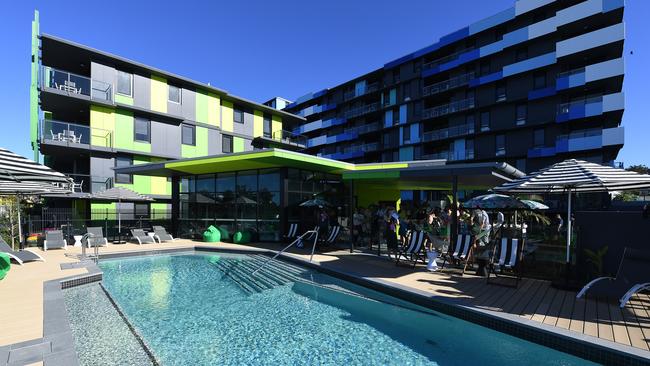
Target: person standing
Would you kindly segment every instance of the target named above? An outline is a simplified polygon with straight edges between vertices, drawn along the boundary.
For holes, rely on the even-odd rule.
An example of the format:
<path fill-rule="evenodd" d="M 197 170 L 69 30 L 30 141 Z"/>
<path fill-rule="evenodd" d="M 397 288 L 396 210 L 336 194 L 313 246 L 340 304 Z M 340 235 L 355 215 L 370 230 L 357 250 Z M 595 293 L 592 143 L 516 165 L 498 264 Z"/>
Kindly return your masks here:
<path fill-rule="evenodd" d="M 353 242 L 355 246 L 358 246 L 358 243 L 360 239 L 363 234 L 363 225 L 365 217 L 359 208 L 356 208 L 352 218 L 353 224 Z"/>

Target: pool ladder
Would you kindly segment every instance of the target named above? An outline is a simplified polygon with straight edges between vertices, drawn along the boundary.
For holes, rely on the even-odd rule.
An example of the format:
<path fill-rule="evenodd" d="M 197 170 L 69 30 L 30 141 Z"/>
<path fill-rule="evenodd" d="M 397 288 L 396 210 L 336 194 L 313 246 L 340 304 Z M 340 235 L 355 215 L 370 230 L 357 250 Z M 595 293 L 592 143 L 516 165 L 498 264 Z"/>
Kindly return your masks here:
<path fill-rule="evenodd" d="M 315 247 L 318 239 L 318 232 L 317 228 L 312 229 L 314 230 L 309 230 L 304 233 L 298 237 L 292 242 L 287 246 L 277 253 L 272 257 L 263 262 L 258 268 L 250 274 L 254 275 L 260 270 L 292 246 L 300 242 L 308 235 L 313 236 L 313 244 L 311 252 L 310 261 L 311 263 L 315 251 Z"/>
<path fill-rule="evenodd" d="M 93 238 L 94 235 L 91 233 L 87 233 L 83 235 L 81 240 L 82 244 L 82 249 L 81 260 L 83 261 L 87 259 L 91 259 L 92 260 L 96 263 L 98 262 L 99 254 L 99 245 L 94 245 L 93 248 L 93 254 L 89 256 L 87 255 L 86 250 L 86 249 L 89 245 L 88 240 L 89 238 Z"/>

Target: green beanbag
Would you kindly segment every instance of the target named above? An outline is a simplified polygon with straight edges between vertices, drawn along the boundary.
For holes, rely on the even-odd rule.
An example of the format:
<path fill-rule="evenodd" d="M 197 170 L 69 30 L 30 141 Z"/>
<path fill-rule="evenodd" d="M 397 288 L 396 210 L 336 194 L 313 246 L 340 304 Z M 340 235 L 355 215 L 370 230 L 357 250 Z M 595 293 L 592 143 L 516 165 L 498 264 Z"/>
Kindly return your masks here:
<path fill-rule="evenodd" d="M 221 241 L 221 235 L 219 230 L 215 227 L 211 225 L 203 234 L 203 238 L 204 242 L 217 242 Z"/>
<path fill-rule="evenodd" d="M 11 267 L 10 262 L 10 257 L 5 253 L 0 253 L 0 280 L 2 280 L 6 275 L 9 271 Z"/>
<path fill-rule="evenodd" d="M 228 231 L 225 229 L 221 227 L 217 227 L 218 232 L 219 231 L 221 238 L 222 241 L 228 241 L 231 239 Z"/>
<path fill-rule="evenodd" d="M 233 236 L 233 243 L 244 244 L 249 243 L 251 240 L 252 235 L 251 232 L 247 231 L 237 231 Z"/>

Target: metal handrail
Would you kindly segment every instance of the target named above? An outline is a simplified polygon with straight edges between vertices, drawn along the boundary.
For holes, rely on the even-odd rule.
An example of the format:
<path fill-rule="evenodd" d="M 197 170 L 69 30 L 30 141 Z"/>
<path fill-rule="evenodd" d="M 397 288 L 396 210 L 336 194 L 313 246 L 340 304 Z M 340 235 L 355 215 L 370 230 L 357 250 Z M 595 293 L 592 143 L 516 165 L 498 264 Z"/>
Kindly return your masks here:
<path fill-rule="evenodd" d="M 254 275 L 265 266 L 270 262 L 276 258 L 295 244 L 301 241 L 306 235 L 311 234 L 315 234 L 313 245 L 311 253 L 310 262 L 312 261 L 315 249 L 316 244 L 318 239 L 318 230 L 314 229 L 305 232 L 287 246 L 277 253 L 272 257 L 263 262 L 257 269 L 252 272 L 252 275 Z"/>
<path fill-rule="evenodd" d="M 94 237 L 94 234 L 90 233 L 87 233 L 83 235 L 81 240 L 82 244 L 82 250 L 81 259 L 82 261 L 88 259 L 88 257 L 86 254 L 86 248 L 89 246 L 88 239 Z M 93 256 L 90 258 L 96 263 L 98 262 L 99 252 L 99 245 L 94 245 L 93 248 Z"/>

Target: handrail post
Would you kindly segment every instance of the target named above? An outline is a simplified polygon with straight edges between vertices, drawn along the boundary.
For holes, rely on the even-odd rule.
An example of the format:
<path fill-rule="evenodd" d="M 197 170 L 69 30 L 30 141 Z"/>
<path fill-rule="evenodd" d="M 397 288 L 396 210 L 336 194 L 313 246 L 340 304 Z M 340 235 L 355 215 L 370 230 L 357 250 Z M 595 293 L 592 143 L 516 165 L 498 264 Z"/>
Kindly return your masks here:
<path fill-rule="evenodd" d="M 303 237 L 307 235 L 307 234 L 314 233 L 316 234 L 316 238 L 314 241 L 314 247 L 315 247 L 317 236 L 318 238 L 318 232 L 315 230 L 309 230 L 304 233 L 292 242 L 287 246 L 270 258 L 265 261 L 255 270 L 250 274 L 254 275 L 268 263 L 273 260 L 277 258 L 277 257 L 288 249 L 299 241 L 303 239 Z M 312 249 L 312 257 L 313 255 L 313 250 L 315 249 Z"/>

